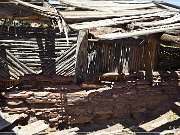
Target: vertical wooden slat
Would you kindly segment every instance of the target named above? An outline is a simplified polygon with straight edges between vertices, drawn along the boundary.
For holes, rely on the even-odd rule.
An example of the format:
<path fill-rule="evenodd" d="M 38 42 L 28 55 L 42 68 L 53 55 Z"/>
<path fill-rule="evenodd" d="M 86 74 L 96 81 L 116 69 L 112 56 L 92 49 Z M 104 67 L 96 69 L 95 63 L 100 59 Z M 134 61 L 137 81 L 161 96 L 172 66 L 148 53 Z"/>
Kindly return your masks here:
<path fill-rule="evenodd" d="M 154 62 L 155 56 L 155 52 L 157 41 L 158 40 L 156 36 L 154 35 L 149 35 L 148 38 L 148 42 L 146 46 L 145 55 L 145 65 L 146 77 L 145 75 L 146 80 L 150 81 L 152 84 L 153 76 Z"/>
<path fill-rule="evenodd" d="M 88 30 L 80 30 L 79 33 L 77 43 L 76 58 L 75 74 L 75 81 L 74 79 L 75 84 L 79 84 L 83 82 L 84 80 L 85 82 L 87 70 L 88 60 L 87 62 L 88 54 L 87 50 L 88 46 Z"/>

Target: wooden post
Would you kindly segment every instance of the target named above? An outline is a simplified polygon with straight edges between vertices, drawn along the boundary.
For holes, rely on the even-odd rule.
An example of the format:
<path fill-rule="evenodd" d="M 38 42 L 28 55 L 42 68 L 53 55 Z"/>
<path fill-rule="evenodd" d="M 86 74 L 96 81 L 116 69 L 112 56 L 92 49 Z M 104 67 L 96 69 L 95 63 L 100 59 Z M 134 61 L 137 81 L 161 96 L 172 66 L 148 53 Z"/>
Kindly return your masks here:
<path fill-rule="evenodd" d="M 85 82 L 87 71 L 87 66 L 88 62 L 87 64 L 88 60 L 87 62 L 88 56 L 87 52 L 88 44 L 88 30 L 80 30 L 79 33 L 77 43 L 76 54 L 76 58 L 75 73 L 75 78 L 74 82 L 75 84 L 79 84 L 83 82 L 84 80 Z"/>
<path fill-rule="evenodd" d="M 155 64 L 155 55 L 156 49 L 157 45 L 156 47 L 158 41 L 160 38 L 161 34 L 156 34 L 154 35 L 149 35 L 148 38 L 148 42 L 145 48 L 145 68 L 146 74 L 145 76 L 146 80 L 151 82 L 152 84 L 153 78 L 153 72 Z"/>

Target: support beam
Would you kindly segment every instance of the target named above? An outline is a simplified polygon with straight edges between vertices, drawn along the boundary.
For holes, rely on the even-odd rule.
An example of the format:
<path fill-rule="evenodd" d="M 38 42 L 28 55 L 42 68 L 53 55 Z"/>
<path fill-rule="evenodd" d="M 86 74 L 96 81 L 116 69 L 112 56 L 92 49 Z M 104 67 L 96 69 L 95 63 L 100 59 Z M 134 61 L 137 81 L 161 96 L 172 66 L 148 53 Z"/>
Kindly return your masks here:
<path fill-rule="evenodd" d="M 83 82 L 84 80 L 85 82 L 86 77 L 88 60 L 87 62 L 88 53 L 87 55 L 88 41 L 88 30 L 80 30 L 79 33 L 77 42 L 76 57 L 75 73 L 75 78 L 74 82 L 75 84 L 79 84 Z"/>
<path fill-rule="evenodd" d="M 146 74 L 145 76 L 146 80 L 151 82 L 152 84 L 153 76 L 153 72 L 155 65 L 155 56 L 157 45 L 157 43 L 161 36 L 161 34 L 157 34 L 153 35 L 149 35 L 147 41 L 148 39 L 148 42 L 145 48 L 145 68 Z"/>

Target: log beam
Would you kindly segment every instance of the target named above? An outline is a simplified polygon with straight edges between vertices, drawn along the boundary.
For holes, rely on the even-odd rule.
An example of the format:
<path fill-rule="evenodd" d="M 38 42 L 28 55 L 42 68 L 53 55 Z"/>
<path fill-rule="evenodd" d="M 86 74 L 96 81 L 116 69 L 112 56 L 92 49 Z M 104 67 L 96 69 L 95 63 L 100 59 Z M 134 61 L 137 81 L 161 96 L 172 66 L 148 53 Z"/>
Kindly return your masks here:
<path fill-rule="evenodd" d="M 154 35 L 149 35 L 147 39 L 148 41 L 148 42 L 145 48 L 145 71 L 146 73 L 145 78 L 146 80 L 151 82 L 152 84 L 153 76 L 153 72 L 155 65 L 155 56 L 157 45 L 157 43 L 161 36 L 161 34 L 152 34 Z"/>
<path fill-rule="evenodd" d="M 161 40 L 167 42 L 174 42 L 175 43 L 180 42 L 180 37 L 178 36 L 171 35 L 167 34 L 164 34 L 161 36 Z"/>
<path fill-rule="evenodd" d="M 87 66 L 88 62 L 87 64 L 88 60 L 87 62 L 88 53 L 87 55 L 88 41 L 88 30 L 80 30 L 79 33 L 77 42 L 76 57 L 75 73 L 75 78 L 74 82 L 75 84 L 79 84 L 83 82 L 84 81 L 85 81 L 87 70 Z"/>

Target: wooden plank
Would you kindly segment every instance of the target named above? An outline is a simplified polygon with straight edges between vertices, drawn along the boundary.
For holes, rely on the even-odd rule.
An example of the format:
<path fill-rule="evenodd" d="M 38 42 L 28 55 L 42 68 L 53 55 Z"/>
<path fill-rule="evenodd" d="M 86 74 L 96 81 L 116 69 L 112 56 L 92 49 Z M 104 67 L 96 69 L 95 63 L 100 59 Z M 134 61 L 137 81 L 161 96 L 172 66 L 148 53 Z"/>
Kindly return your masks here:
<path fill-rule="evenodd" d="M 69 12 L 65 11 L 61 11 L 61 13 L 63 16 L 66 22 L 73 22 L 74 24 L 75 20 L 77 22 L 82 21 L 86 21 L 84 20 L 90 21 L 99 19 L 103 19 L 117 17 L 129 16 L 138 15 L 136 16 L 141 15 L 156 13 L 160 13 L 165 11 L 161 9 L 154 9 L 152 10 L 132 10 L 117 12 L 109 12 L 105 11 L 107 12 L 91 11 L 67 11 Z"/>
<path fill-rule="evenodd" d="M 29 124 L 25 126 L 21 126 L 21 128 L 19 130 L 15 131 L 18 135 L 25 135 L 23 134 L 30 135 L 37 134 L 47 129 L 49 126 L 48 124 L 44 124 L 46 123 L 42 120 L 38 120 L 40 121 L 37 121 L 33 123 Z"/>
<path fill-rule="evenodd" d="M 79 128 L 78 127 L 74 127 L 76 128 L 67 129 L 55 132 L 52 132 L 47 135 L 70 135 L 72 132 L 73 134 L 72 135 L 76 135 L 78 133 L 74 133 L 79 130 Z"/>
<path fill-rule="evenodd" d="M 104 39 L 102 40 L 106 39 L 111 40 L 124 38 L 136 36 L 147 35 L 157 33 L 165 32 L 171 30 L 180 29 L 180 23 L 175 23 L 177 24 L 173 24 L 156 27 L 143 29 L 141 29 L 132 31 L 124 33 L 118 32 L 119 33 L 115 33 L 100 35 L 95 36 L 100 39 Z"/>
<path fill-rule="evenodd" d="M 80 8 L 85 9 L 100 11 L 118 11 L 132 9 L 139 9 L 148 8 L 155 7 L 157 6 L 153 3 L 139 4 L 127 4 L 123 3 L 125 4 L 116 3 L 112 1 L 87 1 L 89 0 L 83 1 L 67 0 L 61 0 L 61 2 L 62 2 L 69 5 Z M 119 8 L 120 7 L 122 8 Z"/>
<path fill-rule="evenodd" d="M 134 22 L 136 23 L 132 25 L 136 26 L 140 26 L 144 27 L 149 26 L 157 26 L 161 25 L 162 26 L 163 25 L 172 24 L 180 21 L 180 14 L 175 14 L 174 16 L 166 19 L 156 21 L 146 22 Z"/>
<path fill-rule="evenodd" d="M 75 84 L 79 84 L 83 82 L 83 80 L 84 82 L 86 78 L 87 68 L 88 60 L 87 62 L 88 56 L 87 52 L 88 44 L 88 30 L 80 30 L 79 32 L 77 44 L 76 57 L 75 73 L 75 78 L 74 82 Z"/>
<path fill-rule="evenodd" d="M 22 63 L 14 56 L 7 50 L 6 51 L 7 55 L 8 55 L 18 64 L 23 68 L 25 69 L 30 73 L 35 73 L 33 74 L 37 73 L 31 69 L 24 64 Z"/>
<path fill-rule="evenodd" d="M 24 118 L 28 116 L 25 114 L 19 114 L 9 115 L 6 113 L 4 113 L 0 112 L 0 130 L 1 130 L 9 126 L 18 120 L 22 118 Z"/>
<path fill-rule="evenodd" d="M 70 56 L 74 55 L 76 49 L 76 45 L 73 46 L 66 51 L 61 54 L 60 56 L 55 59 L 55 63 L 53 62 L 54 63 L 50 63 L 44 68 L 42 73 L 45 74 L 50 74 L 54 71 L 52 71 L 52 67 L 59 65 L 60 67 L 62 63 L 68 59 L 69 59 Z"/>

